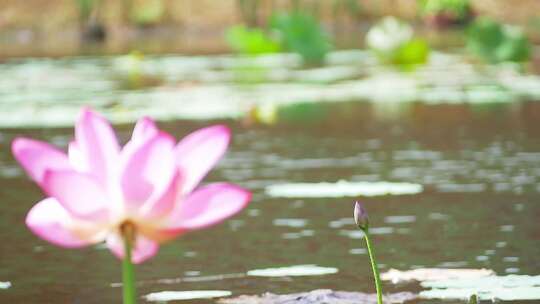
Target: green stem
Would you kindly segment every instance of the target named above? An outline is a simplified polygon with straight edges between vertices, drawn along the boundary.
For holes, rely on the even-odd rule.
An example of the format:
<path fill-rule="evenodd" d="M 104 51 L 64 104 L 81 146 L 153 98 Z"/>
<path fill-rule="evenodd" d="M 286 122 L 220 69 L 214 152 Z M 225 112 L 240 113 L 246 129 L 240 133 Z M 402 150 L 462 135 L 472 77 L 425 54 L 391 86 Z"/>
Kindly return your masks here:
<path fill-rule="evenodd" d="M 374 277 L 377 295 L 377 303 L 379 304 L 383 304 L 382 295 L 382 290 L 380 276 L 377 263 L 375 258 L 375 254 L 373 246 L 368 232 L 366 228 L 364 231 L 367 248 L 370 259 L 371 264 Z"/>
<path fill-rule="evenodd" d="M 135 283 L 134 266 L 132 262 L 132 237 L 130 237 L 129 229 L 125 229 L 123 234 L 124 248 L 125 255 L 122 262 L 122 266 L 123 274 L 122 272 L 123 284 L 123 304 L 136 304 L 136 292 Z"/>

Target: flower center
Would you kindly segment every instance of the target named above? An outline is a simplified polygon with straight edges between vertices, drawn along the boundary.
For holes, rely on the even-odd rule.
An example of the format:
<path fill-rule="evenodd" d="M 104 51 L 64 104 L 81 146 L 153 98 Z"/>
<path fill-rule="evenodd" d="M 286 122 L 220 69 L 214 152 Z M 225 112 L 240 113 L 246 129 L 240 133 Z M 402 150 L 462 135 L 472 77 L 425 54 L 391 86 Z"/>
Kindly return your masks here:
<path fill-rule="evenodd" d="M 128 220 L 125 220 L 127 221 L 122 222 L 119 227 L 120 233 L 123 239 L 128 241 L 131 246 L 135 245 L 135 241 L 137 230 L 135 225 L 132 221 Z"/>

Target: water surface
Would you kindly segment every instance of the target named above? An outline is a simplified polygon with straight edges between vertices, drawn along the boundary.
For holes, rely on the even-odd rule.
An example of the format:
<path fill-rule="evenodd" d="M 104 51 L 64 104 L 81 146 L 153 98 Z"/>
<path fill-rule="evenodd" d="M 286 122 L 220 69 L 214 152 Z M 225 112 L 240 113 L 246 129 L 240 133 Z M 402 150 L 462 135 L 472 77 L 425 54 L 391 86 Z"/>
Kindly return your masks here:
<path fill-rule="evenodd" d="M 234 138 L 227 156 L 204 182 L 228 180 L 248 188 L 254 192 L 252 203 L 245 211 L 227 222 L 207 230 L 190 233 L 164 246 L 155 258 L 137 268 L 140 295 L 167 290 L 230 290 L 235 295 L 248 294 L 300 292 L 320 288 L 369 292 L 373 289 L 368 259 L 352 220 L 353 198 L 271 198 L 264 193 L 268 185 L 296 182 L 377 181 L 418 183 L 424 186 L 422 194 L 361 198 L 369 212 L 382 271 L 394 268 L 405 270 L 421 267 L 488 268 L 500 274 L 540 274 L 540 204 L 540 104 L 532 102 L 475 105 L 406 103 L 388 115 L 381 115 L 375 103 L 356 102 L 345 104 L 321 105 L 322 113 L 316 120 L 291 121 L 271 126 L 250 126 L 234 121 L 219 121 L 233 128 Z M 9 151 L 9 144 L 15 135 L 31 136 L 65 147 L 72 136 L 72 129 L 0 129 L 0 281 L 11 281 L 12 287 L 0 291 L 0 303 L 120 303 L 121 290 L 110 285 L 120 280 L 120 264 L 102 245 L 79 250 L 67 250 L 55 247 L 35 237 L 24 225 L 25 213 L 44 195 L 18 168 Z M 244 276 L 250 269 L 312 264 L 339 269 L 339 273 L 322 276 L 271 278 Z M 178 137 L 211 122 L 173 121 L 159 125 Z M 422 289 L 415 283 L 394 286 L 385 282 L 386 291 L 417 291 Z M 131 125 L 117 126 L 123 141 L 128 138 Z"/>

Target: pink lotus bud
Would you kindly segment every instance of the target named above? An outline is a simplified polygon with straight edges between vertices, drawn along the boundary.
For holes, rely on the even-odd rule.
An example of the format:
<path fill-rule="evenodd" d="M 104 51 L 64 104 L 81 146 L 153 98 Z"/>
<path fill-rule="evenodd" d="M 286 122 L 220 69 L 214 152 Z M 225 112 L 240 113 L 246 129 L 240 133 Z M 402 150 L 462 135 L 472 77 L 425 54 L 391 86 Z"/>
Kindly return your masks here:
<path fill-rule="evenodd" d="M 369 223 L 368 217 L 367 213 L 362 204 L 357 201 L 355 203 L 354 212 L 354 216 L 355 222 L 359 228 L 366 231 L 368 229 Z"/>

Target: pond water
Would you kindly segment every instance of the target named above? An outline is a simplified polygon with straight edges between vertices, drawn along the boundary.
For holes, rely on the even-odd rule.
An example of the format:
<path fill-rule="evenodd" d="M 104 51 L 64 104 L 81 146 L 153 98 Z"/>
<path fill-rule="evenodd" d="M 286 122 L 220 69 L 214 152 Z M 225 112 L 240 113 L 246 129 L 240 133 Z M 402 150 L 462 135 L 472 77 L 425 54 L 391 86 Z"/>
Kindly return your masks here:
<path fill-rule="evenodd" d="M 239 215 L 220 225 L 204 231 L 190 233 L 164 246 L 155 258 L 137 268 L 140 295 L 169 290 L 229 290 L 233 295 L 299 292 L 322 288 L 350 291 L 373 292 L 372 278 L 363 240 L 359 238 L 352 220 L 353 198 L 271 197 L 266 190 L 269 186 L 288 183 L 349 182 L 392 182 L 422 184 L 423 190 L 418 194 L 360 197 L 369 213 L 382 272 L 394 268 L 405 270 L 423 267 L 490 268 L 499 274 L 540 274 L 540 127 L 540 103 L 521 102 L 474 105 L 470 104 L 447 104 L 403 103 L 381 116 L 377 104 L 368 101 L 330 104 L 320 104 L 317 119 L 284 122 L 269 126 L 249 126 L 233 120 L 218 121 L 232 126 L 234 138 L 228 154 L 214 171 L 207 177 L 206 182 L 227 180 L 248 188 L 254 192 L 252 204 Z M 11 157 L 9 145 L 15 135 L 32 136 L 65 147 L 72 135 L 72 129 L 57 128 L 0 129 L 0 281 L 12 283 L 8 289 L 0 289 L 0 303 L 120 303 L 121 290 L 114 283 L 120 281 L 120 264 L 102 245 L 79 250 L 60 249 L 38 239 L 24 226 L 24 217 L 31 206 L 44 195 L 26 177 Z M 290 277 L 254 277 L 245 275 L 249 270 L 304 264 L 337 268 L 338 272 L 320 276 Z M 198 122 L 179 120 L 159 124 L 178 138 L 197 128 L 217 121 Z M 416 283 L 394 285 L 385 281 L 386 292 L 409 291 L 418 292 L 422 288 Z M 125 124 L 117 126 L 123 141 L 129 136 L 131 125 Z M 439 302 L 422 300 L 422 304 Z"/>
<path fill-rule="evenodd" d="M 140 296 L 167 291 L 211 290 L 233 295 L 301 292 L 324 288 L 347 291 L 375 292 L 364 242 L 351 217 L 355 198 L 364 202 L 370 216 L 381 272 L 435 267 L 490 269 L 501 276 L 513 274 L 540 275 L 540 104 L 540 76 L 522 73 L 513 66 L 477 66 L 455 53 L 435 53 L 427 66 L 407 73 L 379 65 L 368 51 L 339 51 L 330 54 L 325 66 L 303 69 L 298 57 L 290 54 L 265 56 L 254 59 L 222 55 L 207 56 L 145 55 L 114 56 L 12 59 L 1 64 L 0 92 L 0 303 L 121 303 L 120 264 L 102 245 L 74 251 L 57 248 L 35 237 L 23 224 L 27 212 L 44 194 L 30 181 L 14 161 L 9 148 L 12 138 L 21 135 L 45 140 L 65 148 L 72 136 L 71 122 L 83 104 L 89 104 L 113 120 L 123 142 L 129 138 L 133 120 L 147 114 L 162 121 L 159 126 L 179 138 L 193 130 L 212 123 L 225 123 L 233 129 L 234 138 L 228 154 L 204 182 L 231 181 L 249 189 L 255 194 L 249 207 L 233 219 L 207 230 L 190 233 L 162 247 L 157 257 L 136 268 Z M 414 282 L 395 285 L 385 281 L 385 292 L 419 292 L 425 288 Z M 326 273 L 320 276 L 287 276 L 280 272 L 297 265 L 318 265 L 291 268 L 296 272 Z M 281 268 L 270 277 L 250 276 L 267 268 Z M 423 299 L 420 303 L 439 303 Z"/>

